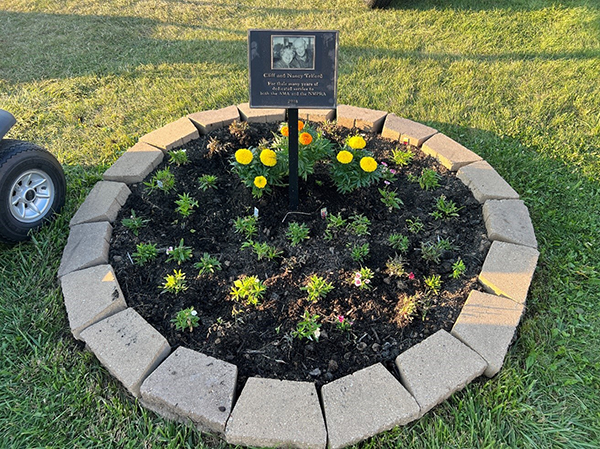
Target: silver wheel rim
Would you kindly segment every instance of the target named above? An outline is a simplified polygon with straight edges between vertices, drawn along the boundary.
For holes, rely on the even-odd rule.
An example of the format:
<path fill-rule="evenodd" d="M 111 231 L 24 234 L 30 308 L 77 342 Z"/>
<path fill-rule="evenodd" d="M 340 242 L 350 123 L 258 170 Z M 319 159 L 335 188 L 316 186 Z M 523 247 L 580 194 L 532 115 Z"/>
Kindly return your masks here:
<path fill-rule="evenodd" d="M 39 170 L 30 170 L 21 174 L 14 183 L 9 193 L 10 211 L 13 217 L 20 222 L 25 223 L 30 223 L 35 222 L 43 218 L 49 211 L 54 201 L 55 195 L 55 187 L 49 175 L 43 171 Z"/>

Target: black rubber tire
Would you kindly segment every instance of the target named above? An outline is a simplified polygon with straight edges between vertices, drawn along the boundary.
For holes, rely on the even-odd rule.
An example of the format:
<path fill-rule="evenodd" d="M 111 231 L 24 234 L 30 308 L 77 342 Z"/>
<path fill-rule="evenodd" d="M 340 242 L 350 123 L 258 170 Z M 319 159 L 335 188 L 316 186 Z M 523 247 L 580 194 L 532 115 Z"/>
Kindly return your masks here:
<path fill-rule="evenodd" d="M 366 5 L 371 9 L 381 9 L 385 8 L 389 6 L 391 2 L 391 0 L 365 0 Z"/>
<path fill-rule="evenodd" d="M 44 149 L 32 143 L 18 140 L 5 139 L 0 142 L 0 242 L 9 244 L 19 242 L 27 239 L 30 230 L 40 227 L 62 208 L 65 202 L 66 192 L 66 181 L 62 167 L 53 155 Z M 25 222 L 17 219 L 11 211 L 11 199 L 14 195 L 13 187 L 18 180 L 30 171 L 38 171 L 51 180 L 53 197 L 47 201 L 47 206 L 29 221 Z"/>

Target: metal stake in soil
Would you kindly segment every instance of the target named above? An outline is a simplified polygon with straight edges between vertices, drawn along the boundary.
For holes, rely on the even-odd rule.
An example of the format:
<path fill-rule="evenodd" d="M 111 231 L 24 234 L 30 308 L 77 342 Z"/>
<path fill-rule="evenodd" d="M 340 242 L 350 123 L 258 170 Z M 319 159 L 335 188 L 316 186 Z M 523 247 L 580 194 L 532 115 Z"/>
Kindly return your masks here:
<path fill-rule="evenodd" d="M 289 144 L 289 209 L 292 211 L 297 211 L 299 203 L 298 180 L 298 109 L 294 108 L 287 109 L 289 136 L 288 140 Z"/>

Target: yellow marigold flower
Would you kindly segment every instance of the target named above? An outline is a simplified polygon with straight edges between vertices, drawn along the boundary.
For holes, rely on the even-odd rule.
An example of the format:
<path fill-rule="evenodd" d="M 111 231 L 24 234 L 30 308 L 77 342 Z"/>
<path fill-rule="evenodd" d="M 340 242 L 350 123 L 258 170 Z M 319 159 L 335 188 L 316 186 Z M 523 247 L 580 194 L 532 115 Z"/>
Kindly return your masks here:
<path fill-rule="evenodd" d="M 253 155 L 251 151 L 247 149 L 238 149 L 235 154 L 235 158 L 237 162 L 243 165 L 248 165 L 253 159 Z"/>
<path fill-rule="evenodd" d="M 378 165 L 374 158 L 370 157 L 362 157 L 360 161 L 360 167 L 366 172 L 372 172 L 376 170 Z"/>
<path fill-rule="evenodd" d="M 338 153 L 336 157 L 339 162 L 343 164 L 347 164 L 351 162 L 353 158 L 354 157 L 352 153 L 346 150 L 343 150 Z"/>
<path fill-rule="evenodd" d="M 356 136 L 352 137 L 348 139 L 348 145 L 353 149 L 362 149 L 366 146 L 366 142 L 362 136 Z"/>
<path fill-rule="evenodd" d="M 266 166 L 271 167 L 275 166 L 277 162 L 277 158 L 276 154 L 273 150 L 269 149 L 265 149 L 261 151 L 260 156 L 259 156 L 262 163 Z"/>
<path fill-rule="evenodd" d="M 267 179 L 263 176 L 256 176 L 254 180 L 254 184 L 257 188 L 261 189 L 265 187 L 267 183 Z"/>
<path fill-rule="evenodd" d="M 313 139 L 310 133 L 305 132 L 299 135 L 299 142 L 303 145 L 309 145 L 312 141 Z"/>
<path fill-rule="evenodd" d="M 280 131 L 283 136 L 289 136 L 289 127 L 286 125 L 285 125 L 281 127 Z"/>
<path fill-rule="evenodd" d="M 304 122 L 303 122 L 299 120 L 298 123 L 298 131 L 301 131 L 304 127 Z"/>

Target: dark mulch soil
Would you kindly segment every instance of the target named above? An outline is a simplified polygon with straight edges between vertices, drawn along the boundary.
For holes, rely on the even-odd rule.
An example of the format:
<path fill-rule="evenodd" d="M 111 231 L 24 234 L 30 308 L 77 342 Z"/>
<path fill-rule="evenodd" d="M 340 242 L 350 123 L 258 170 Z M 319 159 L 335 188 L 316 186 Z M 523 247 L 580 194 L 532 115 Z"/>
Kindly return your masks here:
<path fill-rule="evenodd" d="M 258 144 L 260 138 L 269 138 L 276 129 L 275 125 L 255 125 L 237 137 L 224 127 L 185 145 L 191 164 L 170 168 L 177 178 L 176 191 L 166 195 L 159 191 L 149 194 L 144 184 L 132 185 L 132 194 L 121 212 L 113 233 L 110 257 L 129 306 L 133 307 L 176 348 L 181 345 L 238 365 L 239 389 L 252 376 L 308 381 L 321 385 L 381 361 L 393 371 L 393 361 L 397 355 L 441 329 L 450 331 L 469 292 L 479 288 L 476 279 L 489 247 L 479 205 L 462 182 L 435 161 L 414 148 L 415 159 L 407 168 L 401 169 L 393 186 L 400 194 L 405 206 L 391 213 L 382 202 L 376 185 L 343 196 L 337 193 L 322 167 L 306 182 L 300 181 L 300 205 L 298 213 L 288 213 L 288 193 L 286 188 L 276 189 L 272 195 L 257 201 L 229 170 L 229 160 L 236 149 Z M 346 233 L 331 241 L 324 240 L 325 223 L 320 212 L 325 206 L 328 212 L 346 217 L 362 213 L 370 219 L 370 258 L 363 264 L 375 272 L 370 290 L 360 290 L 350 282 L 361 265 L 351 259 L 347 244 L 361 239 Z M 249 249 L 241 250 L 242 238 L 234 232 L 232 222 L 235 218 L 252 214 L 255 207 L 259 210 L 259 241 L 267 242 L 283 251 L 283 256 L 275 261 L 260 261 Z M 268 286 L 260 307 L 247 306 L 233 300 L 229 293 L 234 281 L 244 275 L 255 275 Z M 393 277 L 386 273 L 386 261 L 396 253 L 386 242 L 390 233 L 402 233 L 410 238 L 410 249 L 404 258 L 406 273 L 414 272 L 414 279 Z M 321 334 L 318 342 L 290 337 L 305 310 L 320 316 Z M 313 304 L 306 300 L 306 292 L 300 289 L 313 273 L 325 277 L 336 287 L 324 298 Z M 434 241 L 448 237 L 454 244 L 454 250 L 445 251 L 439 264 L 423 261 L 420 249 L 421 242 Z M 430 215 L 437 199 L 442 194 L 462 207 L 459 218 L 435 221 Z M 141 267 L 133 264 L 130 257 L 140 242 L 157 244 L 162 250 L 155 262 Z M 192 306 L 198 311 L 200 325 L 192 331 L 177 331 L 171 321 L 178 311 Z M 409 173 L 419 176 L 424 167 L 434 168 L 441 176 L 440 187 L 427 192 L 406 178 Z M 189 289 L 177 295 L 162 292 L 159 287 L 174 269 L 181 269 L 187 276 Z M 397 144 L 373 134 L 362 133 L 379 161 L 388 160 Z M 310 239 L 295 248 L 289 245 L 285 232 L 290 221 L 305 223 L 310 227 Z M 198 270 L 192 266 L 205 251 L 219 258 L 223 269 L 210 276 L 196 277 Z M 174 212 L 177 193 L 188 193 L 200 202 L 200 208 L 188 219 L 183 219 Z M 166 260 L 165 248 L 178 245 L 182 238 L 193 250 L 194 259 L 181 265 Z M 132 208 L 138 216 L 152 220 L 136 237 L 119 223 L 129 216 Z M 432 274 L 440 274 L 444 285 L 440 294 L 425 293 L 424 278 Z M 218 190 L 200 191 L 196 178 L 207 173 L 218 175 Z M 404 300 L 414 294 L 420 297 L 413 319 L 398 313 Z M 327 126 L 326 135 L 338 141 L 359 131 Z M 468 269 L 459 280 L 451 280 L 452 264 L 460 256 Z M 426 225 L 419 234 L 410 234 L 405 221 L 416 216 Z M 340 314 L 355 322 L 350 332 L 341 332 L 335 326 Z M 212 141 L 226 151 L 208 158 L 207 143 Z M 243 312 L 232 318 L 233 308 Z"/>

